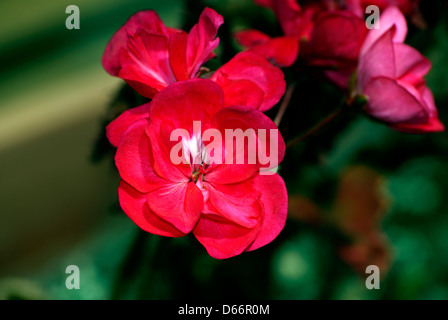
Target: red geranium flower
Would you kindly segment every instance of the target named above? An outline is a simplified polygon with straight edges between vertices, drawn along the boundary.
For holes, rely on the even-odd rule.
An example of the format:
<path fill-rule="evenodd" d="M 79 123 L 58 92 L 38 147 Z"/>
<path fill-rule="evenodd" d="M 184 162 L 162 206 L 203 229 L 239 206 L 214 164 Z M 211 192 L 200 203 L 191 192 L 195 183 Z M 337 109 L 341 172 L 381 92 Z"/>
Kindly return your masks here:
<path fill-rule="evenodd" d="M 107 127 L 108 138 L 117 148 L 115 162 L 122 179 L 119 188 L 119 201 L 124 212 L 143 230 L 163 236 L 180 237 L 192 232 L 205 247 L 211 256 L 222 259 L 237 255 L 245 251 L 254 250 L 272 241 L 282 229 L 285 223 L 287 211 L 287 192 L 283 181 L 277 174 L 263 175 L 259 170 L 271 168 L 272 164 L 267 164 L 262 157 L 254 162 L 249 161 L 251 148 L 245 145 L 242 164 L 238 162 L 241 148 L 228 147 L 226 130 L 237 129 L 246 130 L 253 129 L 247 138 L 257 141 L 257 150 L 261 143 L 260 129 L 279 132 L 274 123 L 261 112 L 252 108 L 240 106 L 226 107 L 223 89 L 212 81 L 205 79 L 193 79 L 176 83 L 158 93 L 150 103 L 125 112 Z M 282 137 L 278 134 L 266 139 L 265 150 L 271 150 L 271 146 L 277 147 L 277 153 L 265 156 L 275 156 L 279 162 L 283 159 L 285 147 Z M 225 138 L 222 143 L 206 138 L 206 131 L 221 133 Z M 182 146 L 183 162 L 174 163 L 173 154 L 179 157 L 178 143 Z M 230 154 L 233 163 L 210 161 L 211 156 L 226 160 Z M 172 133 L 179 131 L 183 133 L 181 142 L 172 138 Z M 195 123 L 201 125 L 198 132 Z"/>
<path fill-rule="evenodd" d="M 219 38 L 214 39 L 220 26 L 223 22 L 222 17 L 212 9 L 206 8 L 201 15 L 198 24 L 193 27 L 189 34 L 179 30 L 165 27 L 163 23 L 155 12 L 150 10 L 140 12 L 131 17 L 128 21 L 112 38 L 106 48 L 103 58 L 103 67 L 111 74 L 123 79 L 138 92 L 142 95 L 151 98 L 159 91 L 173 83 L 200 76 L 200 67 L 214 55 L 212 51 L 216 48 L 219 42 Z M 286 85 L 282 71 L 278 68 L 273 66 L 264 58 L 254 53 L 240 53 L 216 71 L 212 79 L 223 87 L 226 105 L 244 105 L 265 111 L 272 107 L 279 101 L 285 90 Z"/>
<path fill-rule="evenodd" d="M 106 71 L 123 79 L 137 91 L 144 96 L 151 98 L 160 90 L 175 82 L 196 77 L 202 65 L 214 56 L 213 51 L 219 44 L 219 38 L 215 38 L 219 27 L 223 22 L 223 17 L 210 8 L 205 8 L 198 21 L 188 34 L 183 31 L 166 27 L 155 11 L 149 10 L 136 13 L 115 34 L 107 45 L 103 58 L 103 65 Z"/>
<path fill-rule="evenodd" d="M 413 48 L 403 43 L 407 33 L 407 25 L 404 15 L 395 7 L 390 7 L 380 16 L 381 28 L 370 30 L 361 49 L 357 79 L 357 93 L 365 95 L 368 99 L 367 104 L 364 108 L 365 112 L 375 119 L 386 123 L 391 127 L 400 131 L 421 133 L 443 131 L 445 126 L 440 122 L 431 90 L 427 87 L 424 77 L 432 67 L 430 61 Z"/>

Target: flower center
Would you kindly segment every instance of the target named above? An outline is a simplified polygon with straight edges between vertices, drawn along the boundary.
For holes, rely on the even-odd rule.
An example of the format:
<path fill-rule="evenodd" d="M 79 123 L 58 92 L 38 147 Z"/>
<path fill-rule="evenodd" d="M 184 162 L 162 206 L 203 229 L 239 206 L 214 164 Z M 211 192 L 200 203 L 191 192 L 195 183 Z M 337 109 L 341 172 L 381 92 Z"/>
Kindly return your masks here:
<path fill-rule="evenodd" d="M 206 169 L 208 168 L 209 164 L 209 159 L 206 148 L 200 136 L 198 135 L 193 135 L 188 141 L 184 140 L 183 145 L 183 155 L 187 163 L 190 164 L 192 174 L 191 178 L 198 186 L 202 186 L 202 182 L 206 173 Z"/>

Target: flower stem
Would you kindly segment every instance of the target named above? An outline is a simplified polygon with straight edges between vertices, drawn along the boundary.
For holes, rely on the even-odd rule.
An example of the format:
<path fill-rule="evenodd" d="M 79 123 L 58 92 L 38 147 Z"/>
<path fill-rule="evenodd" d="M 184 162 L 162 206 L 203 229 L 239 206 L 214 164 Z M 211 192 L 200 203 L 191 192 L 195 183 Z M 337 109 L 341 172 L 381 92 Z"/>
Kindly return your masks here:
<path fill-rule="evenodd" d="M 339 115 L 342 113 L 343 109 L 342 106 L 322 120 L 309 130 L 305 133 L 289 141 L 286 145 L 286 149 L 288 149 L 292 147 L 298 143 L 304 140 L 310 136 L 318 132 L 318 131 L 329 123 Z"/>
<path fill-rule="evenodd" d="M 292 97 L 292 94 L 295 88 L 295 84 L 296 85 L 293 81 L 288 87 L 284 98 L 282 102 L 279 110 L 274 120 L 274 122 L 276 125 L 278 127 L 289 104 Z"/>

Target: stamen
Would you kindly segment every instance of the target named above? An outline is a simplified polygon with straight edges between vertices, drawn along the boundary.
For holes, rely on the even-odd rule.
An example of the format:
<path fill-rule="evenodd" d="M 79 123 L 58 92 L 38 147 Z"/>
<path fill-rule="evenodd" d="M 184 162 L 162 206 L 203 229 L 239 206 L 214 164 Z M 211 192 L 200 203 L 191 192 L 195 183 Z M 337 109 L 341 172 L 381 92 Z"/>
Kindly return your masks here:
<path fill-rule="evenodd" d="M 192 182 L 193 180 L 196 184 L 200 178 L 202 182 L 207 171 L 206 170 L 209 164 L 209 158 L 207 150 L 199 134 L 192 136 L 189 140 L 183 139 L 183 154 L 184 158 L 191 168 L 192 172 Z"/>

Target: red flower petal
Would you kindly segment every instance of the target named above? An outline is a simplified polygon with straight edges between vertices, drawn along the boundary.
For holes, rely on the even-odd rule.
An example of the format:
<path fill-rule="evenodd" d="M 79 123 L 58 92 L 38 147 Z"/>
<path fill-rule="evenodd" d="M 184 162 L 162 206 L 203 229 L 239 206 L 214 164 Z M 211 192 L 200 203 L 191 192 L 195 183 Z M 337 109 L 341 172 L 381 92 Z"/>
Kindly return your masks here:
<path fill-rule="evenodd" d="M 193 135 L 193 122 L 197 121 L 200 122 L 202 131 L 206 130 L 210 125 L 211 120 L 215 113 L 223 107 L 223 93 L 221 89 L 217 84 L 210 80 L 204 79 L 192 79 L 181 82 L 178 82 L 165 89 L 155 96 L 151 103 L 151 108 L 149 114 L 151 121 L 147 129 L 147 134 L 151 141 L 154 155 L 154 161 L 153 165 L 156 172 L 163 177 L 172 181 L 181 181 L 187 177 L 191 177 L 191 170 L 189 166 L 181 164 L 175 166 L 170 159 L 170 153 L 172 149 L 179 141 L 170 141 L 170 137 L 172 132 L 177 129 L 184 129 Z"/>
<path fill-rule="evenodd" d="M 148 103 L 141 106 L 134 108 L 128 110 L 123 113 L 113 121 L 106 127 L 106 132 L 108 140 L 116 147 L 119 143 L 124 134 L 131 124 L 141 119 L 148 118 L 149 106 L 151 105 Z"/>
<path fill-rule="evenodd" d="M 171 150 L 179 141 L 170 141 L 171 132 L 177 128 L 170 126 L 166 126 L 160 119 L 152 118 L 146 129 L 146 133 L 151 143 L 152 154 L 155 155 L 152 162 L 153 168 L 158 175 L 168 180 L 176 183 L 179 182 L 184 182 L 189 180 L 192 174 L 190 166 L 182 163 L 175 165 L 171 159 Z"/>
<path fill-rule="evenodd" d="M 160 218 L 168 222 L 183 233 L 186 234 L 192 230 L 196 224 L 202 212 L 204 200 L 202 193 L 196 185 L 192 182 L 187 183 L 183 182 L 176 184 L 172 183 L 149 193 L 146 196 L 149 208 Z"/>
<path fill-rule="evenodd" d="M 122 139 L 119 143 L 115 157 L 115 163 L 122 179 L 139 191 L 145 193 L 162 187 L 170 182 L 162 178 L 159 175 L 155 173 L 151 162 L 153 157 L 151 150 L 151 146 L 149 138 L 146 135 L 145 130 L 148 124 L 148 120 L 144 119 L 138 121 L 131 125 Z M 188 181 L 187 180 L 184 176 L 184 181 Z"/>
<path fill-rule="evenodd" d="M 329 74 L 331 78 L 337 80 L 337 84 L 342 84 L 342 87 L 347 87 L 348 77 L 355 71 L 358 61 L 360 50 L 367 33 L 364 20 L 349 12 L 340 11 L 334 12 L 327 12 L 320 14 L 316 20 L 314 29 L 311 35 L 310 40 L 304 47 L 302 53 L 310 65 L 319 66 L 333 69 Z"/>
<path fill-rule="evenodd" d="M 288 197 L 285 184 L 281 177 L 275 174 L 276 175 L 262 176 L 257 176 L 254 180 L 255 188 L 260 191 L 261 196 L 260 201 L 262 205 L 263 215 L 262 213 L 263 218 L 260 222 L 261 227 L 260 231 L 255 240 L 245 251 L 250 251 L 259 248 L 269 243 L 275 239 L 284 227 L 286 221 L 288 208 Z"/>
<path fill-rule="evenodd" d="M 320 14 L 316 20 L 314 28 L 308 46 L 310 51 L 315 55 L 317 60 L 332 60 L 336 61 L 345 60 L 357 60 L 362 45 L 367 33 L 364 20 L 355 16 L 349 12 L 339 11 L 334 12 L 328 12 Z"/>
<path fill-rule="evenodd" d="M 208 213 L 202 215 L 193 231 L 194 235 L 198 240 L 206 249 L 211 256 L 217 259 L 224 259 L 241 254 L 255 239 L 259 231 L 259 228 L 249 229 L 236 224 L 229 220 L 224 218 L 217 214 Z"/>
<path fill-rule="evenodd" d="M 170 39 L 169 50 L 169 59 L 172 71 L 177 81 L 181 81 L 189 79 L 189 75 L 188 70 L 186 53 L 187 51 L 187 39 L 188 35 L 184 32 L 173 34 Z"/>
<path fill-rule="evenodd" d="M 204 124 L 210 122 L 215 113 L 223 107 L 224 99 L 222 90 L 217 84 L 210 80 L 206 79 L 191 79 L 189 80 L 175 83 L 159 93 L 152 101 L 149 116 L 152 119 L 158 119 L 163 121 L 164 125 L 174 129 L 181 128 L 187 129 L 188 131 L 192 132 L 193 121 L 200 121 Z"/>
<path fill-rule="evenodd" d="M 219 84 L 222 89 L 224 93 L 224 106 L 230 106 L 241 105 L 250 107 L 254 109 L 258 109 L 262 103 L 265 94 L 261 88 L 257 84 L 250 80 L 244 79 L 236 80 L 232 80 L 227 77 L 227 75 L 222 75 L 218 79 L 214 80 Z"/>
<path fill-rule="evenodd" d="M 168 35 L 169 32 L 155 11 L 151 10 L 147 10 L 145 11 L 141 11 L 133 15 L 129 19 L 114 35 L 109 42 L 105 50 L 102 60 L 103 66 L 107 72 L 114 76 L 118 76 L 120 68 L 119 54 L 122 48 L 127 50 L 128 36 L 136 33 L 138 29 L 142 29 L 148 32 L 151 32 L 162 35 Z"/>
<path fill-rule="evenodd" d="M 243 79 L 252 81 L 256 84 L 263 90 L 264 94 L 263 100 L 259 108 L 260 111 L 266 111 L 276 104 L 284 94 L 286 85 L 283 73 L 279 68 L 272 65 L 264 58 L 256 53 L 248 52 L 243 52 L 238 54 L 216 71 L 212 78 L 215 81 L 219 84 L 224 80 L 239 80 Z M 231 96 L 234 92 L 228 92 L 224 91 L 225 96 Z M 247 98 L 245 99 L 248 101 L 251 99 Z M 224 86 L 225 90 L 228 86 Z"/>
<path fill-rule="evenodd" d="M 152 212 L 149 209 L 145 195 L 137 191 L 128 184 L 122 181 L 119 186 L 118 193 L 121 207 L 131 220 L 142 229 L 153 234 L 170 237 L 181 237 L 185 235 L 169 223 L 161 219 Z"/>
<path fill-rule="evenodd" d="M 103 57 L 104 68 L 111 74 L 123 79 L 138 92 L 145 97 L 151 98 L 158 92 L 169 85 L 177 81 L 182 81 L 197 76 L 201 65 L 214 56 L 212 51 L 219 45 L 219 38 L 215 38 L 219 27 L 223 22 L 223 18 L 212 9 L 206 8 L 202 13 L 197 24 L 193 27 L 188 35 L 180 30 L 165 27 L 159 17 L 152 11 L 143 11 L 132 16 L 124 26 L 118 30 L 109 43 Z"/>
<path fill-rule="evenodd" d="M 299 51 L 299 39 L 295 37 L 278 37 L 272 38 L 265 34 L 256 30 L 245 30 L 235 34 L 235 39 L 239 44 L 264 57 L 273 64 L 280 67 L 289 67 L 296 61 Z"/>
<path fill-rule="evenodd" d="M 249 179 L 240 183 L 228 185 L 204 183 L 204 187 L 209 191 L 209 198 L 211 203 L 218 213 L 233 222 L 246 228 L 254 228 L 258 222 L 258 217 L 261 213 L 258 199 L 260 195 L 258 190 L 254 188 L 254 184 L 253 179 Z"/>
<path fill-rule="evenodd" d="M 250 48 L 257 45 L 263 44 L 271 40 L 272 38 L 268 35 L 264 33 L 254 29 L 247 29 L 249 30 L 244 30 L 236 33 L 234 36 L 235 36 L 235 40 L 241 45 L 245 47 L 249 47 Z"/>
<path fill-rule="evenodd" d="M 421 124 L 395 124 L 391 125 L 392 128 L 398 131 L 404 132 L 407 133 L 413 133 L 418 134 L 430 132 L 441 132 L 445 131 L 445 127 L 441 121 L 437 118 L 430 118 L 427 123 Z"/>
<path fill-rule="evenodd" d="M 219 38 L 215 39 L 218 29 L 223 22 L 223 17 L 213 10 L 209 8 L 205 8 L 200 16 L 199 21 L 191 30 L 188 35 L 187 46 L 187 56 L 188 72 L 190 77 L 194 77 L 199 70 L 200 66 L 213 57 L 213 50 L 219 45 Z"/>
<path fill-rule="evenodd" d="M 301 32 L 304 27 L 302 19 L 303 19 L 303 12 L 300 6 L 296 0 L 277 0 L 272 2 L 271 7 L 276 15 L 279 22 L 285 35 L 290 36 L 296 36 L 300 37 L 302 35 Z"/>
<path fill-rule="evenodd" d="M 291 37 L 274 37 L 269 42 L 252 47 L 251 50 L 265 57 L 272 63 L 280 67 L 288 67 L 294 64 L 297 59 L 299 52 L 299 42 L 297 38 Z"/>
<path fill-rule="evenodd" d="M 212 127 L 217 128 L 221 132 L 223 139 L 222 164 L 211 167 L 208 173 L 205 180 L 215 183 L 223 184 L 240 182 L 249 178 L 262 168 L 272 168 L 277 166 L 283 159 L 285 152 L 285 144 L 280 132 L 273 122 L 261 112 L 245 107 L 233 107 L 223 109 L 216 114 L 212 122 Z M 237 135 L 239 129 L 241 135 L 247 133 L 249 136 L 254 138 L 256 145 L 251 145 L 245 137 L 244 144 L 239 144 L 245 149 L 237 148 L 238 144 L 231 140 L 233 137 L 226 133 L 226 130 L 232 130 Z M 234 147 L 233 150 L 226 150 L 225 145 L 226 139 Z M 271 133 L 277 133 L 277 139 L 273 141 L 274 135 L 271 139 Z M 261 135 L 264 132 L 266 136 L 263 142 Z M 275 154 L 270 154 L 271 144 Z M 263 146 L 265 150 L 260 149 Z"/>
<path fill-rule="evenodd" d="M 154 93 L 175 82 L 176 80 L 170 66 L 168 37 L 163 35 L 149 34 L 142 30 L 138 30 L 134 36 L 128 38 L 128 50 L 122 50 L 120 54 L 120 61 L 121 67 L 118 76 L 128 82 L 140 94 L 149 98 L 153 97 Z"/>

